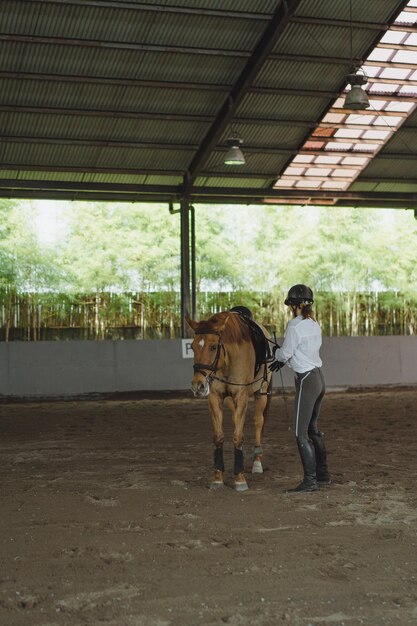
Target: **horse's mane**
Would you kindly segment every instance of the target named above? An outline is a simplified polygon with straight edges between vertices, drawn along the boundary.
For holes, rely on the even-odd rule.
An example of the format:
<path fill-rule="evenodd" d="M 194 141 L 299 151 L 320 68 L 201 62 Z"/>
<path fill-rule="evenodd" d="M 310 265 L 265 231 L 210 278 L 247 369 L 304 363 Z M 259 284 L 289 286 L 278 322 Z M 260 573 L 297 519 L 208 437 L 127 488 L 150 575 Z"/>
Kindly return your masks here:
<path fill-rule="evenodd" d="M 199 324 L 196 334 L 201 333 L 208 333 L 211 331 L 217 331 L 223 324 L 226 318 L 228 318 L 225 328 L 221 332 L 222 340 L 231 343 L 241 344 L 244 341 L 251 341 L 251 335 L 249 327 L 241 318 L 239 314 L 227 311 L 217 313 L 207 320 L 203 320 Z"/>

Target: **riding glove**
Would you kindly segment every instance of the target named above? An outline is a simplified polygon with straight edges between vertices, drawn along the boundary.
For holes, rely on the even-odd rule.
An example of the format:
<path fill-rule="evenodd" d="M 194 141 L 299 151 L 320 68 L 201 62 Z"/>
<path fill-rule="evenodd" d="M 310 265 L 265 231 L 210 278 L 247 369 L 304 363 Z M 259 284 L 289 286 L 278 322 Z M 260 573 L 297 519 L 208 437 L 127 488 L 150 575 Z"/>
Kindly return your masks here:
<path fill-rule="evenodd" d="M 285 363 L 275 360 L 271 362 L 271 363 L 269 366 L 269 370 L 274 371 L 272 372 L 279 371 L 285 364 Z"/>

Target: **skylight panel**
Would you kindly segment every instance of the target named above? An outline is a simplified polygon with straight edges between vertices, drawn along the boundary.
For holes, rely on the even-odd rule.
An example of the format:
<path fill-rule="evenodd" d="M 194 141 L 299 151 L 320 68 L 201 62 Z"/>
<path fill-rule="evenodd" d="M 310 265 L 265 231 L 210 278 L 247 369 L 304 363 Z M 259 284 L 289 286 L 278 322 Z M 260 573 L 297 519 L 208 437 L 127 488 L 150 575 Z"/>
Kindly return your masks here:
<path fill-rule="evenodd" d="M 326 150 L 343 151 L 348 151 L 352 149 L 354 144 L 352 143 L 348 143 L 340 142 L 340 143 L 332 141 L 333 142 L 329 142 L 326 146 Z"/>
<path fill-rule="evenodd" d="M 417 94 L 417 84 L 415 83 L 412 85 L 407 85 L 401 86 L 400 91 L 399 89 L 400 94 L 404 94 L 403 95 L 407 94 L 411 96 L 413 96 Z"/>
<path fill-rule="evenodd" d="M 360 167 L 368 163 L 369 159 L 365 157 L 345 157 L 342 161 L 343 166 L 344 165 L 351 165 L 349 166 L 355 165 L 359 167 Z"/>
<path fill-rule="evenodd" d="M 306 168 L 301 168 L 290 166 L 287 169 L 287 174 L 290 176 L 299 176 L 303 174 L 305 169 Z"/>
<path fill-rule="evenodd" d="M 373 65 L 364 65 L 363 67 L 364 71 L 368 77 L 369 78 L 374 78 L 380 75 L 383 70 L 383 66 Z"/>
<path fill-rule="evenodd" d="M 317 176 L 324 177 L 328 176 L 332 172 L 331 168 L 320 168 L 316 167 L 318 168 L 308 168 L 307 172 L 306 173 L 307 176 Z"/>
<path fill-rule="evenodd" d="M 352 128 L 348 128 L 346 129 L 338 129 L 335 134 L 336 137 L 350 138 L 353 139 L 358 138 L 362 135 L 362 130 L 356 130 Z"/>
<path fill-rule="evenodd" d="M 369 92 L 374 94 L 377 93 L 392 94 L 396 92 L 398 88 L 398 84 L 394 84 L 394 85 L 387 83 L 377 82 L 379 83 L 372 83 L 369 89 Z"/>
<path fill-rule="evenodd" d="M 348 116 L 346 120 L 346 124 L 350 124 L 355 125 L 355 124 L 364 125 L 371 125 L 376 118 L 376 116 L 371 113 L 372 114 L 364 114 L 355 113 L 348 115 Z"/>
<path fill-rule="evenodd" d="M 382 43 L 395 44 L 399 44 L 403 42 L 407 37 L 408 34 L 407 31 L 396 31 L 388 30 L 386 34 L 382 37 L 381 42 Z"/>
<path fill-rule="evenodd" d="M 352 111 L 344 108 L 345 97 L 349 88 L 343 91 L 305 142 L 300 151 L 277 181 L 274 187 L 287 188 L 336 190 L 345 191 L 383 146 L 416 108 L 417 100 L 417 32 L 410 32 L 410 25 L 417 24 L 417 11 L 404 10 L 395 21 L 395 27 L 387 30 L 380 42 L 364 61 L 362 68 L 368 79 L 365 89 L 369 96 L 369 108 L 361 111 Z M 417 8 L 417 0 L 410 0 L 406 8 Z M 397 28 L 404 24 L 404 29 Z"/>
<path fill-rule="evenodd" d="M 356 175 L 356 170 L 352 169 L 344 168 L 334 169 L 331 175 L 332 177 L 336 177 L 351 178 L 351 177 Z"/>
<path fill-rule="evenodd" d="M 396 63 L 401 63 L 413 65 L 417 65 L 417 51 L 409 50 L 397 50 L 392 60 L 392 61 Z"/>
<path fill-rule="evenodd" d="M 382 140 L 384 141 L 388 139 L 392 132 L 393 131 L 385 130 L 387 131 L 381 130 L 368 130 L 363 133 L 363 138 L 366 139 L 377 139 Z"/>
<path fill-rule="evenodd" d="M 416 46 L 417 44 L 417 33 L 410 33 L 406 41 L 406 44 L 409 45 Z"/>
<path fill-rule="evenodd" d="M 308 179 L 307 178 L 303 180 L 299 180 L 295 183 L 295 187 L 300 188 L 306 188 L 313 189 L 317 188 L 321 186 L 321 182 L 320 180 Z"/>
<path fill-rule="evenodd" d="M 314 156 L 312 155 L 298 155 L 293 159 L 293 163 L 310 163 L 314 160 Z"/>
<path fill-rule="evenodd" d="M 404 117 L 396 116 L 390 115 L 392 116 L 381 115 L 375 119 L 375 121 L 374 125 L 376 126 L 397 127 L 403 122 L 405 118 Z"/>
<path fill-rule="evenodd" d="M 374 111 L 378 111 L 382 110 L 386 107 L 389 102 L 389 100 L 385 100 L 381 99 L 377 100 L 371 98 L 369 99 L 370 103 L 370 109 Z"/>
<path fill-rule="evenodd" d="M 341 123 L 345 117 L 345 115 L 343 114 L 333 113 L 329 113 L 323 118 L 323 122 L 333 123 L 338 124 L 336 123 Z"/>
<path fill-rule="evenodd" d="M 401 12 L 396 21 L 397 23 L 404 24 L 409 24 L 411 25 L 417 22 L 417 17 L 415 13 L 404 10 L 405 11 Z M 408 6 L 411 7 L 416 6 L 416 5 L 409 1 Z"/>
<path fill-rule="evenodd" d="M 317 156 L 315 160 L 316 163 L 321 164 L 335 164 L 333 165 L 340 163 L 342 157 L 338 156 Z"/>
<path fill-rule="evenodd" d="M 412 109 L 414 108 L 414 103 L 410 102 L 398 102 L 392 101 L 394 102 L 389 102 L 386 107 L 386 110 L 389 111 L 408 112 Z"/>
<path fill-rule="evenodd" d="M 393 68 L 387 67 L 389 68 L 384 68 L 381 73 L 381 78 L 390 79 L 403 79 L 407 78 L 410 74 L 412 70 L 397 68 L 398 67 Z"/>
<path fill-rule="evenodd" d="M 373 50 L 371 54 L 369 55 L 368 60 L 373 61 L 379 61 L 386 62 L 395 53 L 395 49 L 385 48 L 378 48 L 378 47 Z"/>
<path fill-rule="evenodd" d="M 343 191 L 347 189 L 350 184 L 350 182 L 342 181 L 330 180 L 326 180 L 322 182 L 321 188 L 330 190 L 330 189 Z"/>

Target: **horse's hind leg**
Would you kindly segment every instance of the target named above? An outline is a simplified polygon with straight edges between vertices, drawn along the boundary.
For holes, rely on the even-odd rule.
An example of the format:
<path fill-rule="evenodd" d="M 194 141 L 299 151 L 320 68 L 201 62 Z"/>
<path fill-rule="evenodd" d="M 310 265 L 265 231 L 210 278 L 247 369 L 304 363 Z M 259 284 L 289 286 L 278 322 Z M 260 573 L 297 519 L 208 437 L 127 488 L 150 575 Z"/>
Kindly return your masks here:
<path fill-rule="evenodd" d="M 262 458 L 263 454 L 262 447 L 262 435 L 264 426 L 266 410 L 269 403 L 269 396 L 256 394 L 255 398 L 254 409 L 255 444 L 253 454 L 252 474 L 259 474 L 263 473 Z"/>

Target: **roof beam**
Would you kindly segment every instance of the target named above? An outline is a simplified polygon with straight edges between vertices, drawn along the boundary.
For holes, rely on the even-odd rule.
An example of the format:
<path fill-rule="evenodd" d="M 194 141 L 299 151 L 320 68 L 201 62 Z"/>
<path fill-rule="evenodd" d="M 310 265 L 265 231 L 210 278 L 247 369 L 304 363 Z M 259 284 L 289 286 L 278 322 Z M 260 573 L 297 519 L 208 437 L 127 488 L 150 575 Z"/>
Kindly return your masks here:
<path fill-rule="evenodd" d="M 275 200 L 290 200 L 315 202 L 334 200 L 341 201 L 399 203 L 404 202 L 417 203 L 417 193 L 404 193 L 369 191 L 337 191 L 294 189 L 264 189 L 193 187 L 188 190 L 190 199 L 199 198 L 203 200 L 209 198 L 228 199 L 232 198 L 241 202 L 250 203 L 252 199 Z M 160 201 L 161 197 L 180 198 L 182 191 L 180 187 L 167 185 L 141 185 L 106 183 L 77 183 L 65 181 L 29 181 L 0 179 L 0 195 L 11 197 L 18 190 L 25 190 L 29 192 L 47 193 L 48 191 L 59 192 L 67 192 L 77 195 L 83 193 L 89 194 L 91 200 L 94 195 L 101 192 L 111 194 L 117 193 L 122 197 L 134 195 L 139 202 L 143 195 L 150 199 L 154 196 L 155 201 Z"/>
<path fill-rule="evenodd" d="M 276 11 L 240 76 L 231 90 L 228 98 L 224 103 L 211 127 L 202 142 L 190 165 L 184 180 L 184 192 L 186 193 L 204 166 L 210 154 L 233 117 L 235 111 L 241 102 L 266 60 L 271 51 L 276 44 L 301 1 L 301 0 L 280 1 Z"/>
<path fill-rule="evenodd" d="M 122 119 L 135 119 L 158 120 L 205 123 L 212 123 L 216 116 L 186 114 L 166 113 L 160 113 L 137 111 L 86 109 L 35 106 L 4 105 L 0 105 L 0 112 L 28 114 L 50 115 L 89 116 Z M 237 117 L 233 119 L 237 124 L 294 127 L 315 127 L 316 123 L 312 120 L 293 120 L 274 118 L 265 118 Z"/>
<path fill-rule="evenodd" d="M 254 197 L 249 200 L 245 198 L 213 196 L 215 197 L 193 195 L 192 202 L 202 204 L 218 204 L 259 205 L 263 206 L 272 205 L 285 205 L 320 206 L 350 206 L 358 208 L 373 208 L 378 209 L 382 208 L 401 209 L 415 209 L 415 200 L 400 199 L 396 202 L 380 200 L 332 200 L 313 198 L 285 198 L 270 200 L 261 197 Z M 56 190 L 39 192 L 35 190 L 4 190 L 0 189 L 0 197 L 11 198 L 54 200 L 81 201 L 122 202 L 162 203 L 179 202 L 180 197 L 168 195 L 149 196 L 145 194 L 101 192 L 60 191 Z"/>
<path fill-rule="evenodd" d="M 142 142 L 114 141 L 109 140 L 87 139 L 80 139 L 64 137 L 65 138 L 55 137 L 39 137 L 33 136 L 29 137 L 23 136 L 11 136 L 3 135 L 1 139 L 2 143 L 25 143 L 29 144 L 33 143 L 37 144 L 58 145 L 77 145 L 81 146 L 85 145 L 103 148 L 119 148 L 142 149 L 156 149 L 177 150 L 192 151 L 196 149 L 196 145 L 172 143 Z"/>
<path fill-rule="evenodd" d="M 354 185 L 363 183 L 366 184 L 371 183 L 382 184 L 386 183 L 407 184 L 413 185 L 417 188 L 417 178 L 406 178 L 395 176 L 383 175 L 385 176 L 373 176 L 375 175 L 366 176 L 362 175 L 353 182 Z"/>
<path fill-rule="evenodd" d="M 173 54 L 182 54 L 225 57 L 241 58 L 246 59 L 251 57 L 251 53 L 246 51 L 238 50 L 233 50 L 189 47 L 183 46 L 176 46 L 149 44 L 145 44 L 117 41 L 79 39 L 71 38 L 13 34 L 0 34 L 0 41 L 34 44 L 53 45 L 60 45 L 80 48 L 101 49 L 99 50 L 112 49 L 142 52 L 163 52 Z M 300 0 L 292 0 L 295 2 Z"/>
<path fill-rule="evenodd" d="M 177 177 L 182 179 L 184 172 L 183 170 L 167 169 L 162 170 L 156 169 L 131 168 L 121 167 L 122 168 L 89 166 L 87 171 L 86 166 L 64 166 L 52 165 L 11 163 L 3 164 L 0 164 L 0 172 L 3 171 L 35 172 L 39 171 L 44 172 L 59 173 L 59 172 L 67 174 L 70 173 L 87 175 L 92 174 L 112 174 L 132 176 L 144 176 Z"/>
<path fill-rule="evenodd" d="M 314 25 L 336 27 L 341 27 L 349 29 L 359 29 L 384 32 L 390 27 L 384 23 L 369 22 L 361 21 L 351 21 L 347 20 L 319 18 L 306 16 L 295 16 L 290 20 L 293 22 L 308 25 Z"/>
<path fill-rule="evenodd" d="M 167 14 L 179 14 L 203 16 L 264 21 L 269 21 L 271 14 L 263 13 L 236 11 L 218 10 L 207 8 L 202 9 L 191 7 L 185 7 L 143 3 L 139 2 L 127 2 L 120 0 L 42 0 L 43 4 L 75 6 L 82 6 L 82 8 L 104 8 L 125 10 L 132 11 L 140 11 L 155 12 Z M 20 0 L 29 3 L 38 4 L 40 0 Z"/>
<path fill-rule="evenodd" d="M 93 146 L 103 148 L 115 148 L 163 150 L 180 150 L 194 152 L 199 146 L 194 144 L 169 143 L 126 141 L 103 139 L 70 138 L 66 137 L 43 137 L 16 135 L 4 135 L 0 138 L 2 143 L 16 143 L 37 144 L 69 146 L 75 145 L 80 146 Z M 245 151 L 254 153 L 294 155 L 297 154 L 297 149 L 279 148 L 268 146 L 246 146 Z"/>
<path fill-rule="evenodd" d="M 10 72 L 0 71 L 0 79 L 36 80 L 48 82 L 64 82 L 70 85 L 74 83 L 87 84 L 114 85 L 119 85 L 125 87 L 157 88 L 164 89 L 185 89 L 201 91 L 211 91 L 223 93 L 229 93 L 232 86 L 223 84 L 219 85 L 213 84 L 172 82 L 149 80 L 122 79 L 107 77 L 88 77 L 72 75 L 53 75 L 41 73 L 30 73 Z M 285 95 L 305 97 L 335 98 L 339 96 L 339 92 L 282 88 L 264 87 L 252 87 L 248 89 L 248 93 L 256 93 L 268 95 Z"/>
<path fill-rule="evenodd" d="M 156 113 L 140 111 L 107 110 L 93 109 L 61 108 L 62 107 L 33 106 L 6 105 L 0 105 L 0 112 L 28 114 L 51 115 L 78 116 L 77 117 L 89 116 L 122 119 L 137 119 L 194 122 L 211 123 L 215 116 L 185 114 L 163 113 Z"/>
<path fill-rule="evenodd" d="M 166 89 L 185 89 L 205 91 L 229 92 L 231 86 L 224 84 L 195 83 L 151 80 L 146 80 L 125 78 L 103 77 L 76 75 L 55 74 L 9 71 L 0 71 L 0 79 L 13 80 L 30 80 L 52 82 L 62 82 L 70 84 L 76 83 L 85 84 L 114 85 L 119 85 L 125 87 L 157 88 Z"/>

